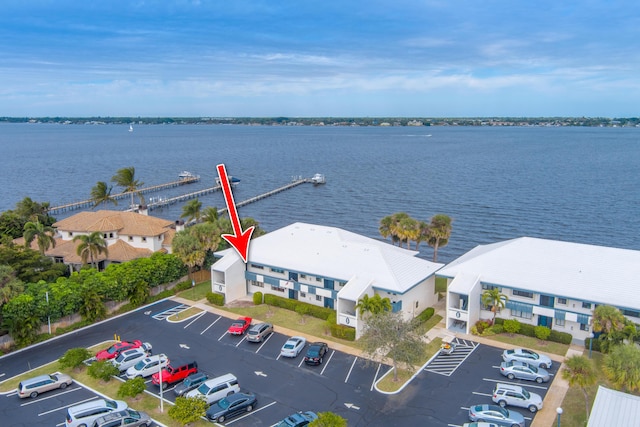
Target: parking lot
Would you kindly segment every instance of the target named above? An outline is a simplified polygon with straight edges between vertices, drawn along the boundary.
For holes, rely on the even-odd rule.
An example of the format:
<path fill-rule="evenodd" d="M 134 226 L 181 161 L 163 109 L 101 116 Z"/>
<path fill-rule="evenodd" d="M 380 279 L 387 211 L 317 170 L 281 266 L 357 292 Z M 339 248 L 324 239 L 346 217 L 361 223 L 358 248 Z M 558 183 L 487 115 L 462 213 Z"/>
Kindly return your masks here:
<path fill-rule="evenodd" d="M 491 403 L 490 395 L 496 382 L 519 383 L 544 397 L 550 383 L 541 384 L 509 380 L 498 373 L 502 350 L 468 341 L 460 343 L 452 355 L 436 357 L 400 394 L 385 395 L 373 390 L 374 382 L 389 370 L 389 366 L 368 362 L 361 358 L 330 348 L 321 366 L 307 366 L 302 361 L 306 347 L 297 358 L 280 358 L 280 349 L 288 337 L 277 330 L 262 343 L 250 343 L 243 337 L 227 334 L 231 319 L 207 312 L 181 323 L 169 323 L 163 313 L 178 306 L 174 301 L 166 300 L 139 311 L 134 312 L 100 325 L 103 341 L 117 334 L 123 339 L 139 339 L 153 343 L 153 354 L 164 353 L 170 358 L 191 359 L 197 361 L 199 369 L 212 377 L 232 372 L 238 379 L 241 389 L 257 393 L 259 405 L 250 413 L 225 421 L 224 425 L 245 426 L 271 426 L 291 413 L 306 410 L 335 412 L 348 419 L 350 426 L 410 425 L 459 426 L 468 421 L 467 414 L 469 406 L 482 403 Z M 96 396 L 75 384 L 62 392 L 51 392 L 35 399 L 23 401 L 14 395 L 0 398 L 0 412 L 17 417 L 22 425 L 63 425 L 65 408 Z M 65 348 L 90 345 L 84 342 L 97 334 L 90 329 L 64 338 L 55 346 L 60 355 L 50 354 L 51 359 L 61 356 Z M 174 400 L 173 385 L 162 392 L 167 400 Z M 158 395 L 160 390 L 147 379 L 148 391 Z M 10 355 L 0 360 L 8 367 L 15 362 Z M 520 408 L 512 408 L 528 417 L 528 426 L 533 415 Z M 555 373 L 558 367 L 554 366 L 550 373 Z M 170 403 L 165 403 L 165 412 Z M 37 347 L 28 351 L 39 351 Z"/>

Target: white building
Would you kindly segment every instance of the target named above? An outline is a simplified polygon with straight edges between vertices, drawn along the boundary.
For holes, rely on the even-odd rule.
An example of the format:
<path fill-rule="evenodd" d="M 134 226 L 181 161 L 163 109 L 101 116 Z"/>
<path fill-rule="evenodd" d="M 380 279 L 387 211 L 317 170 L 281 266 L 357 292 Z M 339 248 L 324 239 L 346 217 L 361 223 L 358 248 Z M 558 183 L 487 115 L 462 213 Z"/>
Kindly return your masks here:
<path fill-rule="evenodd" d="M 221 251 L 222 258 L 211 267 L 212 291 L 225 295 L 225 301 L 230 302 L 259 291 L 265 294 L 273 294 L 335 309 L 337 313 L 338 323 L 356 328 L 357 336 L 359 332 L 359 316 L 354 306 L 366 294 L 370 296 L 376 294 L 390 299 L 394 311 L 401 311 L 407 319 L 414 317 L 437 301 L 435 290 L 435 272 L 443 265 L 416 258 L 418 252 L 408 250 L 337 228 L 303 223 L 295 223 L 252 240 L 249 245 L 248 262 L 244 263 L 235 250 Z"/>
<path fill-rule="evenodd" d="M 587 427 L 608 427 L 613 426 L 640 427 L 640 397 L 634 395 L 613 390 L 599 386 L 588 422 Z"/>
<path fill-rule="evenodd" d="M 497 243 L 478 246 L 438 271 L 437 276 L 447 278 L 447 327 L 468 333 L 478 319 L 490 319 L 494 314 L 481 304 L 482 291 L 496 286 L 508 297 L 506 308 L 499 313 L 500 318 L 515 318 L 524 323 L 547 326 L 555 330 L 571 333 L 576 339 L 583 340 L 590 334 L 591 318 L 596 305 L 610 305 L 619 308 L 625 316 L 636 323 L 640 323 L 640 295 L 637 291 L 637 286 L 640 281 L 640 251 L 613 248 L 524 237 Z"/>

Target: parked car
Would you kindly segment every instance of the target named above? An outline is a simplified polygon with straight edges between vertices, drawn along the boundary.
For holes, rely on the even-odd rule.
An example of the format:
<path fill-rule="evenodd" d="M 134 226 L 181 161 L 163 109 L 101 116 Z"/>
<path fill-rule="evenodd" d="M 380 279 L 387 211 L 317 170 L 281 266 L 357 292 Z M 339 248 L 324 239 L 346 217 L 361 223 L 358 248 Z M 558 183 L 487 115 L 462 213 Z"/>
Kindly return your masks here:
<path fill-rule="evenodd" d="M 245 333 L 251 325 L 252 319 L 251 317 L 241 317 L 233 322 L 228 329 L 228 333 L 235 335 L 241 335 Z"/>
<path fill-rule="evenodd" d="M 317 419 L 318 417 L 316 413 L 309 411 L 304 412 L 298 412 L 290 415 L 278 423 L 275 427 L 300 427 L 307 426 L 311 422 Z"/>
<path fill-rule="evenodd" d="M 222 399 L 210 406 L 206 413 L 206 417 L 211 421 L 221 423 L 227 419 L 238 414 L 252 411 L 257 406 L 257 399 L 255 394 L 245 393 L 237 393 Z"/>
<path fill-rule="evenodd" d="M 65 389 L 68 385 L 72 384 L 72 378 L 66 374 L 57 373 L 53 374 L 47 374 L 34 377 L 20 382 L 17 389 L 18 396 L 21 398 L 29 397 L 34 398 L 40 394 L 48 391 L 60 388 L 61 389 Z"/>
<path fill-rule="evenodd" d="M 494 423 L 482 422 L 474 422 L 470 423 L 467 423 L 463 424 L 463 427 L 499 427 L 498 425 Z"/>
<path fill-rule="evenodd" d="M 518 412 L 508 410 L 497 405 L 484 404 L 482 405 L 474 405 L 469 408 L 469 419 L 472 421 L 489 422 L 497 424 L 500 426 L 517 427 L 525 427 L 525 422 L 524 417 Z"/>
<path fill-rule="evenodd" d="M 522 387 L 516 385 L 497 383 L 492 394 L 492 398 L 493 402 L 498 404 L 503 407 L 507 406 L 507 405 L 527 408 L 530 412 L 534 413 L 541 409 L 542 409 L 543 403 L 541 396 L 535 393 L 532 393 Z"/>
<path fill-rule="evenodd" d="M 173 391 L 176 396 L 181 396 L 194 389 L 201 385 L 204 382 L 209 379 L 207 375 L 203 373 L 199 372 L 198 373 L 192 374 L 185 378 L 183 382 L 175 387 Z"/>
<path fill-rule="evenodd" d="M 124 401 L 104 399 L 97 399 L 67 408 L 66 421 L 65 427 L 85 427 L 91 425 L 93 421 L 107 414 L 124 410 L 128 408 L 128 404 Z"/>
<path fill-rule="evenodd" d="M 548 356 L 534 352 L 528 349 L 516 348 L 517 349 L 504 350 L 502 354 L 502 358 L 504 362 L 513 361 L 518 361 L 527 363 L 530 365 L 538 367 L 545 369 L 550 369 L 552 366 L 552 360 Z"/>
<path fill-rule="evenodd" d="M 302 350 L 306 344 L 306 339 L 302 337 L 296 336 L 292 336 L 294 337 L 289 338 L 286 343 L 282 347 L 280 353 L 281 357 L 290 357 L 295 358 Z"/>
<path fill-rule="evenodd" d="M 112 413 L 101 417 L 95 420 L 91 427 L 115 427 L 119 426 L 136 427 L 140 426 L 147 427 L 151 426 L 152 422 L 151 418 L 147 413 L 130 409 L 127 409 L 122 411 Z"/>
<path fill-rule="evenodd" d="M 100 351 L 96 355 L 96 360 L 111 359 L 116 358 L 120 353 L 130 349 L 142 347 L 145 350 L 150 353 L 152 349 L 151 344 L 143 342 L 139 340 L 132 341 L 121 341 L 114 344 L 108 348 Z"/>
<path fill-rule="evenodd" d="M 149 354 L 141 347 L 132 349 L 121 352 L 115 359 L 110 359 L 112 364 L 118 368 L 121 372 L 125 371 L 130 367 L 135 365 L 139 361 L 149 356 Z"/>
<path fill-rule="evenodd" d="M 162 371 L 162 381 L 164 385 L 169 385 L 181 381 L 191 374 L 198 372 L 198 364 L 194 361 L 189 361 L 171 360 L 168 364 Z M 159 372 L 152 373 L 152 383 L 156 385 L 160 385 L 160 377 Z"/>
<path fill-rule="evenodd" d="M 219 377 L 207 380 L 197 388 L 187 393 L 185 397 L 202 397 L 210 405 L 225 397 L 227 397 L 235 393 L 239 393 L 240 389 L 237 378 L 231 374 L 226 374 Z"/>
<path fill-rule="evenodd" d="M 502 362 L 500 366 L 500 373 L 513 381 L 514 378 L 534 381 L 540 383 L 549 381 L 550 377 L 549 373 L 545 369 L 535 367 L 523 362 L 513 361 L 508 362 Z"/>
<path fill-rule="evenodd" d="M 247 332 L 246 339 L 251 342 L 260 342 L 264 340 L 267 336 L 274 332 L 273 325 L 269 323 L 260 323 L 251 327 Z"/>
<path fill-rule="evenodd" d="M 168 363 L 168 358 L 163 353 L 158 355 L 150 356 L 143 359 L 138 362 L 133 366 L 127 369 L 126 373 L 127 379 L 132 379 L 138 377 L 146 377 L 150 376 L 154 373 L 158 372 L 159 368 L 166 366 Z"/>
<path fill-rule="evenodd" d="M 304 361 L 307 364 L 314 365 L 318 365 L 322 364 L 324 356 L 328 350 L 328 345 L 323 342 L 315 342 L 309 345 Z"/>

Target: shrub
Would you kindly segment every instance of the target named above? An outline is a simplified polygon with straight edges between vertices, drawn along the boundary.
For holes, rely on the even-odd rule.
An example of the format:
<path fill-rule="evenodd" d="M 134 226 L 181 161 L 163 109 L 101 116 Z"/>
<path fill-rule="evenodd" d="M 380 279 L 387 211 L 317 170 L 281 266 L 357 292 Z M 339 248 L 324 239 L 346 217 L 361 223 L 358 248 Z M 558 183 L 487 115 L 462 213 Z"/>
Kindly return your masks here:
<path fill-rule="evenodd" d="M 329 308 L 317 306 L 315 305 L 299 301 L 281 297 L 271 294 L 264 294 L 264 303 L 274 307 L 278 307 L 293 311 L 296 311 L 296 307 L 300 306 L 304 306 L 308 308 L 308 314 L 313 317 L 325 320 L 333 313 L 335 313 L 335 310 Z"/>
<path fill-rule="evenodd" d="M 503 325 L 494 325 L 486 329 L 482 335 L 484 336 L 500 334 L 505 331 Z"/>
<path fill-rule="evenodd" d="M 104 381 L 108 381 L 114 376 L 118 375 L 119 371 L 117 367 L 113 365 L 110 361 L 106 360 L 101 360 L 95 362 L 90 365 L 87 371 L 88 375 L 95 379 L 99 379 Z"/>
<path fill-rule="evenodd" d="M 66 351 L 64 355 L 59 359 L 59 363 L 62 368 L 76 368 L 82 365 L 84 361 L 92 357 L 92 354 L 85 348 L 73 348 Z"/>
<path fill-rule="evenodd" d="M 545 326 L 539 325 L 534 327 L 534 331 L 535 335 L 538 339 L 543 341 L 547 340 L 550 335 L 551 331 L 551 329 Z"/>
<path fill-rule="evenodd" d="M 551 330 L 548 340 L 554 342 L 570 345 L 573 339 L 573 337 L 571 334 L 554 330 Z"/>
<path fill-rule="evenodd" d="M 253 294 L 253 301 L 254 305 L 261 305 L 263 302 L 263 293 L 258 291 Z"/>
<path fill-rule="evenodd" d="M 515 334 L 519 332 L 521 328 L 521 323 L 516 319 L 508 319 L 503 322 L 503 325 L 504 331 L 510 334 Z"/>
<path fill-rule="evenodd" d="M 435 313 L 435 309 L 433 307 L 429 307 L 424 310 L 418 315 L 418 320 L 422 323 L 423 323 L 429 320 Z"/>
<path fill-rule="evenodd" d="M 594 351 L 602 352 L 601 343 L 602 341 L 598 339 L 591 339 L 588 338 L 584 340 L 585 345 L 585 349 L 590 349 L 589 342 L 592 340 L 593 342 L 591 346 L 591 350 Z M 554 332 L 553 330 L 552 333 Z"/>
<path fill-rule="evenodd" d="M 206 295 L 206 299 L 211 303 L 219 306 L 223 306 L 224 304 L 224 295 L 216 293 L 210 292 L 209 291 Z"/>
<path fill-rule="evenodd" d="M 520 334 L 531 337 L 535 337 L 535 327 L 536 326 L 528 324 L 522 323 L 521 324 Z"/>
<path fill-rule="evenodd" d="M 121 384 L 116 395 L 121 398 L 131 397 L 135 397 L 141 393 L 146 389 L 146 386 L 144 378 L 138 377 L 139 378 L 130 379 Z"/>
<path fill-rule="evenodd" d="M 355 341 L 355 329 L 344 325 L 332 324 L 330 327 L 331 334 L 333 337 L 342 339 L 350 341 Z"/>
<path fill-rule="evenodd" d="M 183 281 L 179 283 L 173 288 L 175 294 L 176 293 L 192 288 L 192 282 L 190 281 Z"/>
<path fill-rule="evenodd" d="M 490 326 L 489 322 L 486 320 L 481 320 L 483 319 L 476 321 L 475 327 L 478 335 L 482 335 L 485 330 L 486 329 Z"/>
<path fill-rule="evenodd" d="M 191 398 L 181 396 L 176 398 L 175 405 L 170 408 L 168 412 L 168 415 L 182 425 L 185 425 L 197 421 L 204 416 L 209 406 L 204 399 L 195 397 Z"/>

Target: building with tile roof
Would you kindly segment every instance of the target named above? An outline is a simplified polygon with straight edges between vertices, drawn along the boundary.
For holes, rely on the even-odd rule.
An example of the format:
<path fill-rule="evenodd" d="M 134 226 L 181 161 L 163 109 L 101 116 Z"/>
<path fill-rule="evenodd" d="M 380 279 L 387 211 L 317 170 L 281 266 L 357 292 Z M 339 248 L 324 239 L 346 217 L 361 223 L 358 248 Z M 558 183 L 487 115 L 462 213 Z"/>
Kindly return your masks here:
<path fill-rule="evenodd" d="M 584 340 L 591 332 L 591 322 L 593 311 L 597 305 L 609 305 L 619 308 L 625 316 L 636 323 L 640 323 L 640 299 L 635 286 L 640 276 L 640 251 L 526 237 L 522 237 L 492 244 L 478 246 L 438 271 L 437 276 L 447 278 L 447 327 L 469 333 L 472 326 L 480 319 L 490 319 L 494 314 L 480 302 L 482 293 L 485 289 L 498 288 L 507 297 L 506 308 L 501 310 L 499 316 L 503 318 L 515 318 L 524 323 L 547 326 L 555 330 L 569 333 L 579 340 Z"/>
<path fill-rule="evenodd" d="M 443 265 L 417 258 L 418 252 L 401 248 L 338 228 L 298 222 L 251 240 L 246 265 L 234 250 L 228 250 L 218 253 L 223 257 L 212 266 L 212 291 L 224 294 L 227 303 L 258 291 L 335 309 L 338 323 L 354 327 L 359 331 L 360 318 L 354 306 L 365 294 L 371 296 L 377 294 L 390 299 L 394 311 L 401 311 L 407 319 L 414 317 L 437 301 L 435 290 L 435 272 Z"/>
<path fill-rule="evenodd" d="M 157 251 L 171 252 L 171 243 L 176 232 L 174 222 L 134 212 L 101 210 L 97 211 L 85 211 L 56 222 L 52 225 L 56 230 L 56 245 L 45 252 L 47 256 L 52 257 L 54 261 L 68 264 L 72 270 L 78 270 L 82 265 L 81 257 L 77 253 L 77 246 L 80 242 L 74 242 L 73 237 L 80 235 L 88 235 L 97 231 L 102 234 L 108 245 L 108 255 L 102 254 L 98 256 L 99 269 L 104 269 L 109 263 L 120 263 L 143 257 L 147 257 Z"/>

